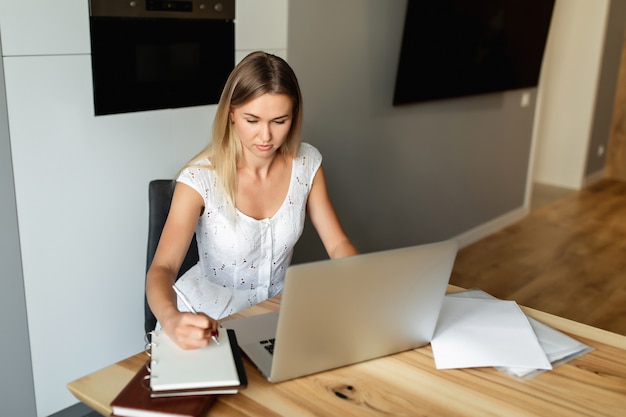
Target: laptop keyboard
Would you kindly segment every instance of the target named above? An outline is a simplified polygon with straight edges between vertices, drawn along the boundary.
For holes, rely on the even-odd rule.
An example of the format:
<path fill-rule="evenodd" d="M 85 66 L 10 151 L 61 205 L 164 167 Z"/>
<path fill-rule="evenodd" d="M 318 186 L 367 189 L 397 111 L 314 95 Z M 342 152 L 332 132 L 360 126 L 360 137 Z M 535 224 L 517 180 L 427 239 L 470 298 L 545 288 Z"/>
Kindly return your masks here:
<path fill-rule="evenodd" d="M 275 339 L 273 338 L 271 339 L 263 340 L 259 342 L 269 353 L 273 355 L 274 349 L 274 345 Z"/>

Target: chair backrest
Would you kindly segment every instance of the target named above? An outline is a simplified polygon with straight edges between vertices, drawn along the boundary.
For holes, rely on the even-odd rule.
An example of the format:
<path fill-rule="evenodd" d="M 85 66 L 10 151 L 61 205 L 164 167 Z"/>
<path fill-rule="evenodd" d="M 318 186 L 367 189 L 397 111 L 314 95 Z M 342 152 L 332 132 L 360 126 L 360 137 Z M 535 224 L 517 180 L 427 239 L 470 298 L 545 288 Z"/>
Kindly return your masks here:
<path fill-rule="evenodd" d="M 148 231 L 147 254 L 146 273 L 149 268 L 153 260 L 163 227 L 167 218 L 169 211 L 176 181 L 168 179 L 161 179 L 157 180 L 152 180 L 149 184 L 149 226 Z M 177 278 L 197 263 L 199 258 L 198 254 L 196 238 L 194 233 L 192 241 L 178 273 Z M 144 326 L 146 333 L 153 330 L 157 321 L 148 304 L 147 299 L 144 293 L 144 309 L 145 317 Z"/>

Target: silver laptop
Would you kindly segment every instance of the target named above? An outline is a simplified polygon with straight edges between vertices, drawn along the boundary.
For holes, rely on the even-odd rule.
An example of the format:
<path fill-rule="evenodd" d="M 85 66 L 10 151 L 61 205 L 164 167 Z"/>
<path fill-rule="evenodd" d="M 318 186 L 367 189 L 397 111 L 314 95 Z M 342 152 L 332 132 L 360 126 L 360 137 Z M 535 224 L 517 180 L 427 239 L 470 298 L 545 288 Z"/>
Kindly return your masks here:
<path fill-rule="evenodd" d="M 333 260 L 327 260 L 290 266 L 287 270 L 280 308 L 277 312 L 223 321 L 221 326 L 234 330 L 241 349 L 270 382 L 279 382 L 419 347 L 429 343 L 432 338 L 458 248 L 457 241 L 449 240 L 441 242 L 365 254 Z"/>

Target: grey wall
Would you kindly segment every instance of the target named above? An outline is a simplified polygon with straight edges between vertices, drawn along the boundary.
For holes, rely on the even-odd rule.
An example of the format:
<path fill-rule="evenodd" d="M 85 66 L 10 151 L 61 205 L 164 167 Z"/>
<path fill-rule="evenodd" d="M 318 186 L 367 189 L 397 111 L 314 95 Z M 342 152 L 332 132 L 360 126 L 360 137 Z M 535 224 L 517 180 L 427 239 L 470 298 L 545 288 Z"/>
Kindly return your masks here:
<path fill-rule="evenodd" d="M 366 252 L 434 241 L 450 238 L 523 206 L 532 134 L 536 89 L 509 92 L 396 107 L 391 104 L 400 47 L 406 1 L 346 0 L 340 2 L 292 0 L 289 5 L 288 57 L 300 80 L 304 98 L 305 119 L 303 137 L 321 150 L 333 200 L 344 226 L 361 251 Z M 324 256 L 313 233 L 307 229 L 295 254 L 295 262 L 317 259 Z M 530 104 L 526 108 L 520 105 L 523 93 L 530 93 Z"/>
<path fill-rule="evenodd" d="M 25 297 L 17 221 L 17 214 L 11 155 L 3 65 L 0 59 L 0 269 L 0 328 L 2 332 L 2 345 L 0 349 L 0 416 L 36 416 L 34 388 L 26 312 Z"/>
<path fill-rule="evenodd" d="M 611 1 L 609 5 L 608 18 L 599 76 L 597 94 L 585 167 L 584 176 L 588 177 L 604 170 L 612 121 L 613 111 L 618 82 L 625 28 L 626 2 L 622 1 Z M 597 153 L 600 146 L 606 151 L 602 154 Z"/>

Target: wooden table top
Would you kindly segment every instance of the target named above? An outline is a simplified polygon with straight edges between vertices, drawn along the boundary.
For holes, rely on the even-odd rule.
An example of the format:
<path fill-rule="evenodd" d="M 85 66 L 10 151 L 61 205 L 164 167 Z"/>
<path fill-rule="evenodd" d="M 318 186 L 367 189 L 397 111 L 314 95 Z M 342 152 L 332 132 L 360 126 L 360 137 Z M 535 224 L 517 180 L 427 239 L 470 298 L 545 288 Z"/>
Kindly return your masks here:
<path fill-rule="evenodd" d="M 269 383 L 248 360 L 244 360 L 249 386 L 235 395 L 222 395 L 210 410 L 208 416 L 390 416 L 490 416 L 611 416 L 626 415 L 626 337 L 549 314 L 522 307 L 526 314 L 569 335 L 595 349 L 591 352 L 527 381 L 521 381 L 493 368 L 436 370 L 430 345 L 389 356 L 276 384 Z M 146 361 L 147 355 L 142 352 L 69 383 L 68 388 L 79 400 L 106 417 L 111 413 L 110 402 Z M 280 301 L 278 297 L 250 308 L 239 314 L 245 316 L 277 310 Z M 451 292 L 458 289 L 450 286 Z"/>

